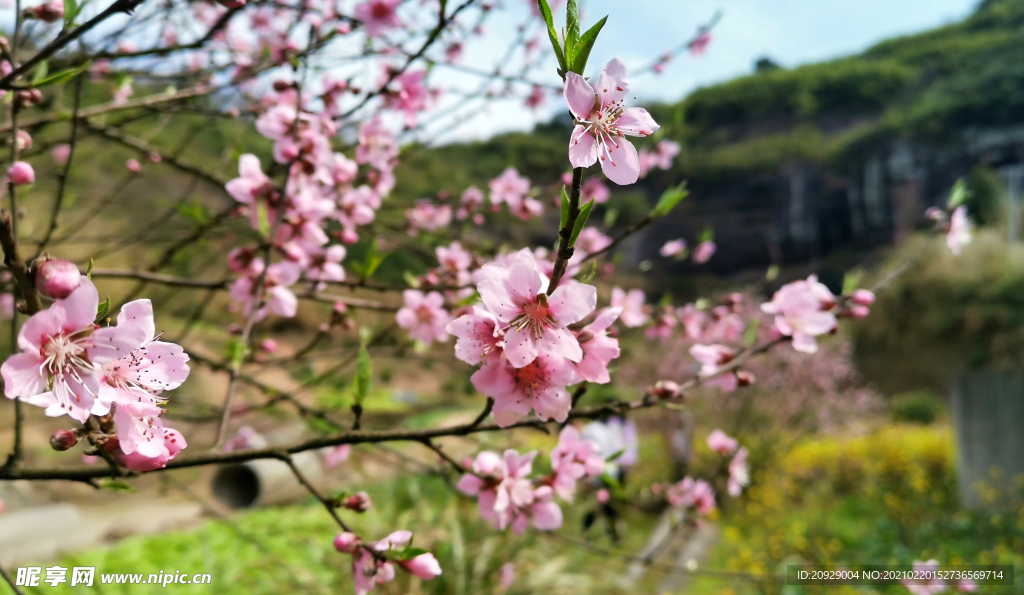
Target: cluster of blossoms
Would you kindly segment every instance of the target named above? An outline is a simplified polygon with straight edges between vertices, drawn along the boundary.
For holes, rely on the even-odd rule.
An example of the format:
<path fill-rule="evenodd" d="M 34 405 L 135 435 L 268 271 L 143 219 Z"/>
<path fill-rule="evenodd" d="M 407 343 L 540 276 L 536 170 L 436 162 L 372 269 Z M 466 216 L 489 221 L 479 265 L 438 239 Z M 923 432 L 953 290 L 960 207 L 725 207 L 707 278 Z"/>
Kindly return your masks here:
<path fill-rule="evenodd" d="M 442 574 L 441 567 L 433 554 L 412 548 L 413 533 L 405 530 L 399 530 L 378 541 L 365 543 L 354 533 L 344 532 L 338 534 L 334 540 L 334 546 L 339 552 L 351 554 L 353 579 L 356 595 L 365 595 L 378 585 L 393 581 L 396 575 L 395 565 L 424 580 L 430 580 Z"/>
<path fill-rule="evenodd" d="M 144 471 L 163 467 L 188 445 L 180 433 L 165 426 L 161 418 L 166 398 L 162 393 L 179 387 L 189 375 L 188 357 L 180 346 L 160 340 L 156 332 L 151 302 L 145 299 L 132 301 L 122 307 L 115 326 L 102 326 L 96 318 L 101 315 L 98 292 L 91 281 L 83 277 L 71 262 L 46 259 L 36 266 L 35 277 L 39 293 L 54 300 L 48 308 L 32 315 L 22 326 L 17 341 L 19 352 L 8 358 L 0 368 L 7 397 L 45 408 L 45 414 L 53 418 L 66 415 L 84 425 L 92 415 L 98 417 L 104 433 L 116 427 L 116 435 L 91 436 L 93 442 L 105 448 L 128 469 Z M 82 430 L 62 430 L 54 434 L 50 443 L 58 450 L 68 450 L 84 435 Z"/>
<path fill-rule="evenodd" d="M 508 167 L 500 175 L 489 182 L 490 198 L 493 210 L 497 211 L 502 204 L 507 205 L 510 214 L 525 221 L 543 214 L 543 204 L 531 195 L 531 183 L 529 179 L 519 174 L 515 167 Z"/>
<path fill-rule="evenodd" d="M 666 242 L 659 251 L 663 257 L 681 260 L 687 256 L 687 245 L 685 239 L 680 238 Z M 713 240 L 703 240 L 694 249 L 692 255 L 692 259 L 694 263 L 701 264 L 707 263 L 717 250 L 717 246 Z"/>
<path fill-rule="evenodd" d="M 377 116 L 361 126 L 354 160 L 332 149 L 331 140 L 337 129 L 328 112 L 312 113 L 299 103 L 299 94 L 294 88 L 286 88 L 265 98 L 270 107 L 256 120 L 256 128 L 264 136 L 274 141 L 273 160 L 288 167 L 287 182 L 282 192 L 263 171 L 259 159 L 250 153 L 240 157 L 239 164 L 240 177 L 230 181 L 225 188 L 247 210 L 252 228 L 267 234 L 272 229 L 274 246 L 283 254 L 284 260 L 268 266 L 253 248 L 244 247 L 234 250 L 228 257 L 229 268 L 240 276 L 231 287 L 232 297 L 244 306 L 247 315 L 256 307 L 262 281 L 265 298 L 253 315 L 260 320 L 269 311 L 283 317 L 295 316 L 298 301 L 290 287 L 303 279 L 317 290 L 330 282 L 344 281 L 345 272 L 341 265 L 346 253 L 344 245 L 359 241 L 358 229 L 373 222 L 377 211 L 394 185 L 393 171 L 398 153 L 398 146 L 394 136 Z"/>
<path fill-rule="evenodd" d="M 477 271 L 477 289 L 482 300 L 470 311 L 448 324 L 447 331 L 458 338 L 454 352 L 461 361 L 482 367 L 471 377 L 476 389 L 494 400 L 494 419 L 504 428 L 524 418 L 532 409 L 541 420 L 565 421 L 571 407 L 571 399 L 565 387 L 582 381 L 608 383 L 608 364 L 619 355 L 618 340 L 608 332 L 622 310 L 608 307 L 595 313 L 597 294 L 593 286 L 569 280 L 548 293 L 549 281 L 531 252 L 525 249 L 504 258 L 504 262 L 489 263 Z"/>
<path fill-rule="evenodd" d="M 674 159 L 680 152 L 680 145 L 676 142 L 668 140 L 662 140 L 656 144 L 652 151 L 644 147 L 638 153 L 640 172 L 639 177 L 644 178 L 654 169 L 670 170 Z"/>
<path fill-rule="evenodd" d="M 707 480 L 688 477 L 664 489 L 665 497 L 669 504 L 677 508 L 694 510 L 700 517 L 706 517 L 716 510 L 715 490 Z M 749 471 L 747 463 L 748 453 L 747 448 L 739 448 L 738 442 L 720 430 L 715 430 L 707 437 L 707 445 L 713 451 L 724 457 L 732 456 L 727 468 L 727 493 L 732 497 L 738 497 L 749 483 Z"/>
<path fill-rule="evenodd" d="M 531 478 L 537 451 L 521 454 L 514 450 L 506 450 L 502 456 L 490 451 L 481 451 L 469 465 L 471 471 L 462 476 L 457 485 L 458 490 L 467 495 L 476 497 L 481 517 L 500 531 L 511 527 L 515 533 L 523 533 L 531 524 L 539 530 L 548 531 L 560 528 L 564 520 L 561 509 L 555 499 L 555 495 L 567 502 L 571 502 L 575 495 L 577 482 L 587 478 L 598 478 L 605 470 L 605 459 L 598 444 L 582 437 L 573 426 L 566 426 L 559 435 L 559 442 L 551 454 L 551 475 L 540 478 Z"/>

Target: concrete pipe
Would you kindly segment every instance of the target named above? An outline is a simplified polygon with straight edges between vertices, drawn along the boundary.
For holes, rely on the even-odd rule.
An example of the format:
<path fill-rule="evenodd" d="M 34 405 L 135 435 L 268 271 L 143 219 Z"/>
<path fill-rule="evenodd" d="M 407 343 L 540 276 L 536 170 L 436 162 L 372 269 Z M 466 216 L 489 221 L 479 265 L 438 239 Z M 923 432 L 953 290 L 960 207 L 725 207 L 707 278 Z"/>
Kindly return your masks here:
<path fill-rule="evenodd" d="M 222 465 L 213 477 L 212 490 L 214 497 L 233 509 L 238 509 L 295 502 L 309 495 L 308 491 L 300 484 L 286 463 L 275 459 L 260 459 L 243 463 Z M 316 486 L 324 477 L 324 468 L 318 451 L 308 451 L 293 455 L 292 460 L 301 473 Z M 270 446 L 292 442 L 304 433 L 305 428 L 300 426 L 276 432 L 255 444 L 249 442 L 252 447 Z"/>

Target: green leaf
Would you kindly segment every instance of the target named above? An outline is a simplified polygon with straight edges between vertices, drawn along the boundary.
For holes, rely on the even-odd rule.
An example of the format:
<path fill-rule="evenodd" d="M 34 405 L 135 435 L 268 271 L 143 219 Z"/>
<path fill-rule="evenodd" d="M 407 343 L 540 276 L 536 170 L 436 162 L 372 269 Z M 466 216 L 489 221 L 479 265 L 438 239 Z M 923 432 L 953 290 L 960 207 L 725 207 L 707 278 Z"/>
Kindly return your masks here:
<path fill-rule="evenodd" d="M 851 295 L 860 285 L 864 272 L 860 269 L 854 269 L 847 272 L 844 276 L 842 291 L 842 295 Z"/>
<path fill-rule="evenodd" d="M 401 550 L 394 550 L 388 553 L 388 558 L 397 561 L 407 561 L 429 552 L 425 549 L 412 547 L 406 547 Z"/>
<path fill-rule="evenodd" d="M 228 344 L 228 349 L 229 359 L 233 368 L 237 369 L 242 365 L 246 350 L 244 343 L 237 337 L 233 337 Z"/>
<path fill-rule="evenodd" d="M 86 275 L 87 279 L 91 279 L 91 274 L 93 270 L 94 266 L 94 260 L 90 257 L 89 262 L 87 268 Z"/>
<path fill-rule="evenodd" d="M 33 79 L 31 86 L 35 88 L 40 88 L 57 84 L 61 84 L 69 81 L 87 70 L 91 64 L 91 60 L 74 68 L 67 69 L 38 80 Z"/>
<path fill-rule="evenodd" d="M 556 55 L 560 69 L 560 74 L 564 74 L 568 69 L 565 54 L 553 24 L 553 19 L 551 10 L 546 0 L 538 0 L 538 6 L 542 16 L 547 26 L 548 36 Z"/>
<path fill-rule="evenodd" d="M 568 220 L 570 207 L 570 202 L 566 192 L 565 186 L 562 186 L 561 193 L 561 216 L 559 228 L 560 230 L 565 228 Z"/>
<path fill-rule="evenodd" d="M 568 0 L 567 6 L 565 40 L 565 53 L 566 63 L 571 67 L 573 63 L 577 45 L 580 38 L 580 25 L 578 5 L 576 0 Z"/>
<path fill-rule="evenodd" d="M 580 282 L 584 283 L 588 283 L 596 276 L 597 268 L 597 261 L 593 259 L 592 265 L 590 270 L 580 278 Z"/>
<path fill-rule="evenodd" d="M 757 317 L 754 317 L 749 320 L 745 332 L 744 340 L 746 346 L 753 346 L 757 339 L 758 330 L 761 323 L 761 319 Z"/>
<path fill-rule="evenodd" d="M 619 458 L 625 453 L 626 449 L 624 448 L 619 450 L 606 459 L 606 462 L 613 462 Z"/>
<path fill-rule="evenodd" d="M 575 51 L 570 68 L 570 70 L 582 76 L 586 66 L 589 56 L 599 34 L 609 17 L 605 16 L 581 36 L 578 43 L 574 49 Z"/>
<path fill-rule="evenodd" d="M 963 179 L 958 179 L 953 186 L 948 203 L 948 208 L 953 209 L 963 204 L 966 199 L 970 197 L 970 193 L 966 186 Z"/>
<path fill-rule="evenodd" d="M 38 65 L 34 71 L 33 76 L 31 82 L 33 86 L 47 77 L 48 71 L 48 61 L 42 60 Z"/>
<path fill-rule="evenodd" d="M 258 217 L 259 231 L 262 237 L 268 240 L 271 232 L 271 223 L 270 225 L 268 210 L 265 202 L 259 200 L 258 207 Z"/>
<path fill-rule="evenodd" d="M 111 307 L 111 300 L 109 296 L 103 301 L 99 304 L 97 314 L 95 321 L 96 324 L 99 324 L 105 320 L 110 311 Z"/>
<path fill-rule="evenodd" d="M 64 22 L 66 28 L 72 26 L 74 19 L 77 14 L 78 6 L 76 0 L 63 0 L 64 12 Z"/>
<path fill-rule="evenodd" d="M 769 266 L 765 274 L 765 280 L 771 282 L 778 278 L 780 271 L 779 265 L 774 265 Z"/>
<path fill-rule="evenodd" d="M 687 197 L 689 192 L 686 186 L 686 181 L 684 181 L 677 186 L 669 188 L 663 193 L 658 202 L 650 213 L 650 217 L 654 219 L 660 218 L 668 214 L 683 200 Z"/>
<path fill-rule="evenodd" d="M 408 270 L 403 270 L 403 277 L 407 284 L 411 287 L 416 288 L 420 288 L 420 280 L 415 274 Z"/>
<path fill-rule="evenodd" d="M 581 207 L 578 217 L 573 228 L 569 244 L 569 247 L 573 247 L 575 244 L 579 235 L 586 224 L 594 205 L 594 201 L 592 200 Z"/>
<path fill-rule="evenodd" d="M 701 243 L 706 242 L 710 242 L 714 240 L 714 230 L 710 227 L 706 227 L 701 233 L 699 240 Z"/>
<path fill-rule="evenodd" d="M 135 491 L 133 487 L 125 482 L 107 479 L 100 482 L 100 486 L 102 489 L 106 489 L 114 491 L 129 492 Z"/>
<path fill-rule="evenodd" d="M 355 390 L 354 401 L 356 405 L 361 405 L 365 399 L 369 394 L 372 383 L 372 364 L 365 341 L 361 345 L 358 353 L 357 364 L 357 368 L 355 380 Z"/>

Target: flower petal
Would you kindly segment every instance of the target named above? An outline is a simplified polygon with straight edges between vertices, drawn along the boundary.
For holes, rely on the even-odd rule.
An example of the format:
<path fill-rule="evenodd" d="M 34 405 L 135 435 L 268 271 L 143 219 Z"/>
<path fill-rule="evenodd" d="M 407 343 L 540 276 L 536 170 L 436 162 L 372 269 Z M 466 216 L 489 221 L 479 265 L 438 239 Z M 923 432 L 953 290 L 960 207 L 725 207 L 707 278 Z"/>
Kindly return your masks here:
<path fill-rule="evenodd" d="M 627 108 L 618 119 L 615 126 L 623 133 L 628 135 L 645 137 L 650 135 L 657 131 L 660 127 L 645 109 L 641 108 Z"/>
<path fill-rule="evenodd" d="M 585 119 L 589 116 L 595 105 L 595 90 L 583 77 L 578 74 L 570 71 L 566 76 L 564 88 L 564 95 L 571 112 L 576 118 Z"/>
<path fill-rule="evenodd" d="M 598 145 L 594 136 L 583 125 L 577 125 L 574 130 L 570 140 L 569 149 L 569 158 L 570 162 L 573 167 L 590 167 L 598 160 Z"/>
<path fill-rule="evenodd" d="M 619 101 L 628 94 L 629 86 L 627 70 L 624 62 L 619 58 L 615 58 L 606 65 L 595 88 L 601 106 L 605 106 L 613 102 Z"/>
<path fill-rule="evenodd" d="M 623 137 L 613 138 L 614 144 L 609 146 L 609 152 L 610 158 L 602 156 L 601 165 L 603 171 L 610 181 L 620 185 L 627 185 L 635 183 L 639 177 L 639 159 L 635 147 Z"/>

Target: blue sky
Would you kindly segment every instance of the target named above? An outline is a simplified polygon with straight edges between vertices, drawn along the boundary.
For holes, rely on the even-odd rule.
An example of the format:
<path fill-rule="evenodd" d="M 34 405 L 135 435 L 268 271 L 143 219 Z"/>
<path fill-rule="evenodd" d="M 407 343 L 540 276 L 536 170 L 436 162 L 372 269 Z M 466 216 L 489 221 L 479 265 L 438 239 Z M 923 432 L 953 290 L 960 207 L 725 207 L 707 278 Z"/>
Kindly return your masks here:
<path fill-rule="evenodd" d="M 639 104 L 655 99 L 676 100 L 695 88 L 749 73 L 756 58 L 767 56 L 786 67 L 824 60 L 861 51 L 879 41 L 894 36 L 918 32 L 960 20 L 972 12 L 979 0 L 582 0 L 585 27 L 607 13 L 610 17 L 591 58 L 588 70 L 595 71 L 616 54 L 630 65 L 647 64 L 656 56 L 691 36 L 696 27 L 710 18 L 717 9 L 724 13 L 707 54 L 698 59 L 680 55 L 660 76 L 649 74 L 630 81 Z M 501 131 L 530 129 L 535 121 L 546 119 L 562 106 L 552 97 L 545 108 L 534 113 L 511 101 L 493 107 L 446 135 L 430 137 L 434 142 L 487 137 Z M 508 8 L 488 25 L 489 39 L 498 41 L 487 46 L 466 48 L 476 64 L 491 64 L 499 58 L 519 23 L 527 20 L 528 6 L 526 0 L 505 0 Z M 437 81 L 454 85 L 468 82 L 459 75 L 439 72 Z M 550 70 L 537 73 L 557 81 L 557 76 Z M 556 23 L 564 20 L 564 9 L 556 15 Z M 544 50 L 550 52 L 545 39 Z"/>

